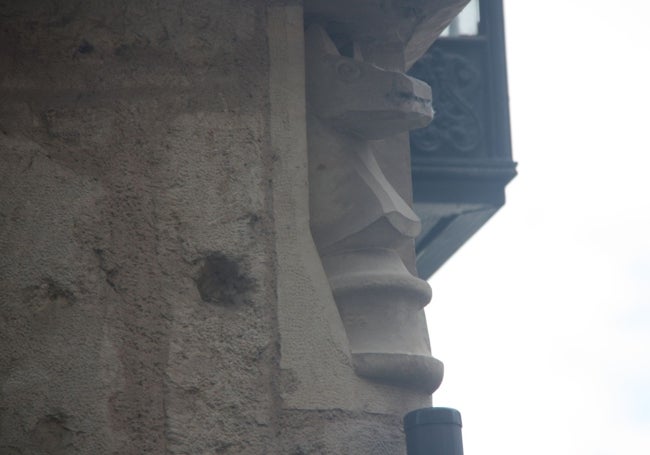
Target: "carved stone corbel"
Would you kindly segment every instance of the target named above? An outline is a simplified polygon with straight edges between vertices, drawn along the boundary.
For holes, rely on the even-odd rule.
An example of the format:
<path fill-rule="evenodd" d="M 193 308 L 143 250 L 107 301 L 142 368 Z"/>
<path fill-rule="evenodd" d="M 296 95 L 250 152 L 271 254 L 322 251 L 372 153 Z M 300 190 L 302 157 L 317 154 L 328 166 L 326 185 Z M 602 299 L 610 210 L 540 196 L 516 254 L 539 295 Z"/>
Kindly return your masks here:
<path fill-rule="evenodd" d="M 413 241 L 420 231 L 420 221 L 409 205 L 398 193 L 385 176 L 372 151 L 381 140 L 428 124 L 432 120 L 431 90 L 428 85 L 401 72 L 383 69 L 364 60 L 360 46 L 353 42 L 348 56 L 343 56 L 323 26 L 313 23 L 306 32 L 307 100 L 311 230 L 347 334 L 355 372 L 365 378 L 427 393 L 433 392 L 441 383 L 443 372 L 442 363 L 431 356 L 422 308 L 429 302 L 431 295 L 429 285 L 409 272 L 398 252 Z"/>

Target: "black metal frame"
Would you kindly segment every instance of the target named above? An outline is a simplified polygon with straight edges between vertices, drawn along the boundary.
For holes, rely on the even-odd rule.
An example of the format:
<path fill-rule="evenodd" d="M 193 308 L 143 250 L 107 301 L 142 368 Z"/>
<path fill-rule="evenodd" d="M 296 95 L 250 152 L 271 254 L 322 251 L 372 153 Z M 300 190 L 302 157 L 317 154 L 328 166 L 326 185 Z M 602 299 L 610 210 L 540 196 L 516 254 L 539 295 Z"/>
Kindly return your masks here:
<path fill-rule="evenodd" d="M 505 203 L 505 186 L 516 174 L 516 163 L 512 162 L 502 0 L 481 0 L 480 5 L 480 20 L 478 36 L 440 37 L 413 67 L 410 74 L 432 85 L 436 115 L 432 124 L 411 134 L 411 151 L 414 206 L 423 221 L 423 231 L 416 241 L 418 275 L 427 279 Z"/>

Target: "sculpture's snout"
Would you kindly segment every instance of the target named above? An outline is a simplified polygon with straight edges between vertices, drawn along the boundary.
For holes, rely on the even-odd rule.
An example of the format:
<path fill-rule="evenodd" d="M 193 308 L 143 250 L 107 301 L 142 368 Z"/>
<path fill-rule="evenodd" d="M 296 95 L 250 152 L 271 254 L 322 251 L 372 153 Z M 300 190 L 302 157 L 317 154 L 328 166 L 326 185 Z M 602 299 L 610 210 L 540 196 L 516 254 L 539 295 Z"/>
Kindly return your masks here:
<path fill-rule="evenodd" d="M 395 73 L 391 92 L 389 98 L 404 115 L 408 118 L 411 123 L 407 129 L 414 129 L 426 126 L 433 119 L 432 96 L 431 89 L 429 85 L 422 81 L 406 75 L 402 73 Z"/>

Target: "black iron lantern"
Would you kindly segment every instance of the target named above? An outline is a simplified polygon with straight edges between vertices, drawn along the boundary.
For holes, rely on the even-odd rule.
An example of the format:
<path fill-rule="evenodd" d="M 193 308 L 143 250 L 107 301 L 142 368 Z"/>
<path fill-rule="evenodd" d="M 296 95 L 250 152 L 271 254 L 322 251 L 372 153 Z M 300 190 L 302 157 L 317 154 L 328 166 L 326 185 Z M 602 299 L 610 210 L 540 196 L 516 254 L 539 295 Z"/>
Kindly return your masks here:
<path fill-rule="evenodd" d="M 432 86 L 435 117 L 428 127 L 411 132 L 411 150 L 414 208 L 422 220 L 422 233 L 416 240 L 417 265 L 419 276 L 427 279 L 505 203 L 505 186 L 516 174 L 511 152 L 502 0 L 472 0 L 408 73 Z"/>

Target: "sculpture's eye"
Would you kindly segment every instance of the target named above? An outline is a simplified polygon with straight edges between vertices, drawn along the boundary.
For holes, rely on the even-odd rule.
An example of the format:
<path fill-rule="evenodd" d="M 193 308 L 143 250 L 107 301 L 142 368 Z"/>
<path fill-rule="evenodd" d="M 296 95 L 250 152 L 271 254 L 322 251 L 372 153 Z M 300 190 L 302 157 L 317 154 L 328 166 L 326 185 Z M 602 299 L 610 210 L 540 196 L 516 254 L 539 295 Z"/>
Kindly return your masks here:
<path fill-rule="evenodd" d="M 339 63 L 336 68 L 337 73 L 340 79 L 347 82 L 353 81 L 359 78 L 361 74 L 361 70 L 359 66 L 355 61 L 350 60 L 348 61 L 344 61 Z"/>

